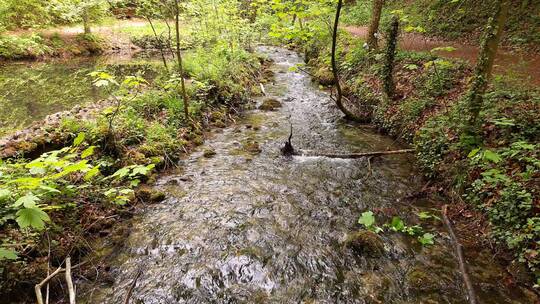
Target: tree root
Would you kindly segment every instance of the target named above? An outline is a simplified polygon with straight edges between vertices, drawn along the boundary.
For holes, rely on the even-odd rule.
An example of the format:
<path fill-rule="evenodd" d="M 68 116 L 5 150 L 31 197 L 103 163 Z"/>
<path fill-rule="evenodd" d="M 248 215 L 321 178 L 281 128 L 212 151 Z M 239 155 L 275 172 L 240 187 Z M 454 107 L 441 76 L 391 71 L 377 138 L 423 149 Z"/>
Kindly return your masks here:
<path fill-rule="evenodd" d="M 465 286 L 467 290 L 469 303 L 472 304 L 477 304 L 477 300 L 475 290 L 466 268 L 466 264 L 463 252 L 463 247 L 457 238 L 452 227 L 452 225 L 448 217 L 447 212 L 448 206 L 444 205 L 442 208 L 442 213 L 444 222 L 447 227 L 449 233 L 456 250 L 460 271 L 462 275 Z"/>

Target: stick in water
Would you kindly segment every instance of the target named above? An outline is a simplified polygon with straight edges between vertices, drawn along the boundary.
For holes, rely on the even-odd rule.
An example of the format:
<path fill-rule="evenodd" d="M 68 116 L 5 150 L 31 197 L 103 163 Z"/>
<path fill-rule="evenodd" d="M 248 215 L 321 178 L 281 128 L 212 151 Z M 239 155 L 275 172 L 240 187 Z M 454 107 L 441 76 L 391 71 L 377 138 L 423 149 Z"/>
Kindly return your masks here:
<path fill-rule="evenodd" d="M 403 150 L 383 151 L 370 152 L 360 153 L 318 153 L 313 151 L 301 150 L 294 155 L 303 156 L 314 156 L 331 158 L 346 159 L 354 159 L 366 157 L 370 157 L 387 155 L 400 154 L 413 153 L 416 151 L 413 149 L 401 149 Z"/>
<path fill-rule="evenodd" d="M 468 274 L 466 267 L 465 260 L 463 252 L 463 248 L 456 236 L 453 229 L 450 221 L 447 214 L 447 210 L 448 206 L 444 205 L 442 208 L 442 212 L 443 218 L 455 247 L 459 264 L 460 271 L 462 275 L 468 294 L 470 304 L 477 304 L 476 296 L 472 282 Z"/>

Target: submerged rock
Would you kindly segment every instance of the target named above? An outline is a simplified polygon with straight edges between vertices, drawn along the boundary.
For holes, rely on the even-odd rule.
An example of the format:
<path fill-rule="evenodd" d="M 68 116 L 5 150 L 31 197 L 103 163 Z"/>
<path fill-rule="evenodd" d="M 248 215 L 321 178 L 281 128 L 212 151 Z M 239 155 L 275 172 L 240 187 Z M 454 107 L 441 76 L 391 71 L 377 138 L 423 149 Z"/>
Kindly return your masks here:
<path fill-rule="evenodd" d="M 214 149 L 209 147 L 210 148 L 205 148 L 203 152 L 203 156 L 206 158 L 210 158 L 216 155 L 216 153 Z"/>
<path fill-rule="evenodd" d="M 408 284 L 411 290 L 416 291 L 424 291 L 424 292 L 437 290 L 440 288 L 439 283 L 438 277 L 431 272 L 429 268 L 425 268 L 418 266 L 416 266 L 407 273 L 406 278 Z"/>
<path fill-rule="evenodd" d="M 158 190 L 147 187 L 140 187 L 136 192 L 136 197 L 141 200 L 148 203 L 157 203 L 162 201 L 165 200 L 166 196 L 163 192 Z"/>
<path fill-rule="evenodd" d="M 383 255 L 385 251 L 384 248 L 384 243 L 380 236 L 375 233 L 371 231 L 365 230 L 355 232 L 348 235 L 345 241 L 345 246 L 353 250 L 356 254 L 361 255 L 366 255 L 370 257 L 379 257 Z"/>
<path fill-rule="evenodd" d="M 273 111 L 282 106 L 280 101 L 276 100 L 278 99 L 271 98 L 267 98 L 269 99 L 265 99 L 259 107 L 260 110 L 267 111 Z"/>

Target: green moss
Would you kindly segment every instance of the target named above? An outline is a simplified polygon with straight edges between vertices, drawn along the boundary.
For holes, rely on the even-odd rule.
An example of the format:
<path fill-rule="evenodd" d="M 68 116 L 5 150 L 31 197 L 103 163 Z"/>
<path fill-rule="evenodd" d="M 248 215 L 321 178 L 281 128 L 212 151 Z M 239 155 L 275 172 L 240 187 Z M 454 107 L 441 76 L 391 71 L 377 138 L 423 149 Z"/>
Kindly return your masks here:
<path fill-rule="evenodd" d="M 260 110 L 267 111 L 273 111 L 282 106 L 280 101 L 276 100 L 278 99 L 270 98 L 266 98 L 268 99 L 263 100 L 262 104 L 259 107 Z"/>
<path fill-rule="evenodd" d="M 362 230 L 348 234 L 344 244 L 346 247 L 351 249 L 357 254 L 362 256 L 377 257 L 382 257 L 385 251 L 383 240 L 375 233 L 371 231 L 366 230 Z"/>

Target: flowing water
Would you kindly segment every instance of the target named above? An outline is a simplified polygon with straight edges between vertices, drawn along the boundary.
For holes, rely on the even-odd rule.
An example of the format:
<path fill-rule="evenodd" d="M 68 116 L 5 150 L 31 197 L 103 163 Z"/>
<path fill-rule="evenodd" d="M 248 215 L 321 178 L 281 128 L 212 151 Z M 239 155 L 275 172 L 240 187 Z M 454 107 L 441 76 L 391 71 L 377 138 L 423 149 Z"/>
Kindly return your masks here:
<path fill-rule="evenodd" d="M 85 303 L 123 303 L 134 278 L 140 273 L 131 297 L 131 303 L 155 304 L 160 303 L 467 303 L 462 281 L 448 236 L 439 222 L 424 227 L 436 235 L 435 246 L 423 247 L 413 238 L 396 233 L 382 232 L 383 252 L 379 254 L 345 245 L 347 236 L 362 229 L 357 223 L 359 215 L 366 210 L 375 210 L 377 214 L 398 215 L 411 224 L 415 218 L 414 212 L 435 207 L 434 201 L 406 198 L 423 187 L 423 181 L 412 165 L 414 160 L 411 156 L 401 155 L 376 159 L 336 160 L 318 157 L 281 157 L 279 150 L 289 131 L 289 121 L 294 129 L 294 145 L 299 148 L 327 151 L 373 151 L 399 148 L 392 140 L 367 129 L 345 123 L 327 93 L 319 90 L 306 75 L 290 72 L 289 68 L 303 60 L 297 54 L 283 49 L 261 48 L 275 62 L 274 69 L 276 75 L 274 83 L 266 87 L 267 93 L 282 101 L 284 107 L 274 112 L 248 111 L 236 125 L 217 132 L 197 151 L 182 162 L 181 169 L 160 179 L 157 185 L 168 197 L 163 203 L 151 206 L 129 223 L 130 233 L 123 247 L 115 251 L 110 271 L 115 281 L 82 288 Z M 487 258 L 483 258 L 483 264 L 470 265 L 482 303 L 528 303 L 518 289 L 511 292 L 499 281 L 502 270 Z M 213 148 L 217 154 L 210 158 L 203 157 L 203 150 Z M 262 153 L 246 153 L 246 145 L 253 152 L 258 143 Z"/>

